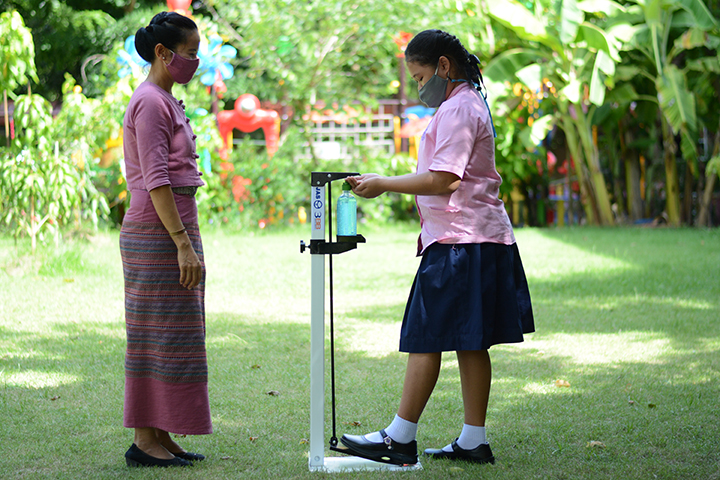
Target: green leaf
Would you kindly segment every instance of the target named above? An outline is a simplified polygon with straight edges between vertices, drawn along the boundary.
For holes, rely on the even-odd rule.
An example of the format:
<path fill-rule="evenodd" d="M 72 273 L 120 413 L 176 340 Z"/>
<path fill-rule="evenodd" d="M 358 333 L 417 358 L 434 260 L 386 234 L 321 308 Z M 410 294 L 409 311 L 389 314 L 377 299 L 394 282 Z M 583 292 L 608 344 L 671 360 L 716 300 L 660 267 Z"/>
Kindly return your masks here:
<path fill-rule="evenodd" d="M 517 33 L 521 32 L 528 36 L 541 36 L 547 34 L 544 25 L 523 5 L 515 0 L 488 0 L 488 6 L 490 15 L 502 22 L 507 24 Z"/>
<path fill-rule="evenodd" d="M 708 162 L 706 166 L 706 177 L 708 178 L 712 175 L 716 173 L 720 180 L 720 154 L 711 158 Z"/>
<path fill-rule="evenodd" d="M 656 85 L 659 101 L 662 111 L 673 130 L 673 132 L 677 134 L 683 126 L 694 132 L 696 129 L 697 121 L 695 109 L 695 100 L 693 94 L 687 89 L 687 82 L 684 73 L 671 63 L 665 67 L 664 75 L 657 78 Z"/>
<path fill-rule="evenodd" d="M 718 23 L 708 8 L 702 0 L 683 0 L 676 3 L 681 7 L 691 14 L 699 28 L 706 30 L 710 30 L 718 27 Z"/>
<path fill-rule="evenodd" d="M 641 74 L 640 68 L 636 66 L 618 65 L 616 69 L 615 78 L 616 81 L 628 81 L 633 79 Z"/>
<path fill-rule="evenodd" d="M 513 81 L 517 78 L 515 73 L 526 66 L 541 59 L 542 52 L 532 49 L 521 49 L 519 48 L 506 51 L 491 59 L 483 70 L 483 75 L 496 82 Z"/>
<path fill-rule="evenodd" d="M 687 62 L 686 67 L 689 70 L 700 72 L 711 72 L 716 74 L 720 74 L 720 62 L 718 57 L 705 57 L 700 59 L 690 60 Z"/>
<path fill-rule="evenodd" d="M 614 1 L 610 0 L 585 0 L 577 3 L 577 7 L 581 10 L 588 13 L 598 13 L 613 16 L 619 12 L 627 12 L 626 8 Z"/>
<path fill-rule="evenodd" d="M 560 40 L 563 44 L 567 44 L 575 40 L 579 26 L 584 20 L 584 12 L 579 8 L 576 0 L 559 0 L 555 8 L 559 10 L 560 18 L 559 32 Z"/>
<path fill-rule="evenodd" d="M 614 39 L 616 48 L 621 49 L 629 47 L 629 44 L 633 39 L 637 33 L 640 27 L 629 23 L 618 23 L 605 29 L 606 35 Z"/>
<path fill-rule="evenodd" d="M 541 90 L 543 74 L 541 65 L 536 64 L 532 64 L 523 68 L 516 73 L 517 78 L 533 92 L 537 92 Z"/>
<path fill-rule="evenodd" d="M 580 25 L 578 40 L 584 40 L 589 48 L 599 51 L 604 51 L 615 61 L 620 62 L 619 54 L 610 41 L 603 30 L 592 24 L 586 22 Z"/>
<path fill-rule="evenodd" d="M 589 88 L 589 98 L 590 102 L 597 106 L 601 106 L 604 102 L 606 89 L 602 78 L 600 70 L 597 59 L 594 65 Z"/>
<path fill-rule="evenodd" d="M 651 25 L 659 26 L 662 22 L 662 0 L 645 0 L 643 8 L 646 24 Z"/>
<path fill-rule="evenodd" d="M 616 103 L 620 105 L 626 105 L 638 99 L 638 95 L 631 83 L 624 83 L 619 87 L 615 88 L 609 91 L 606 96 L 606 100 L 609 102 Z"/>
<path fill-rule="evenodd" d="M 704 30 L 697 28 L 690 28 L 675 40 L 675 47 L 679 50 L 688 50 L 706 45 L 708 39 L 708 35 Z"/>
<path fill-rule="evenodd" d="M 553 121 L 554 119 L 553 115 L 549 114 L 541 117 L 533 122 L 531 129 L 531 140 L 534 145 L 538 145 L 543 140 L 547 137 L 548 132 L 552 129 L 554 125 Z"/>
<path fill-rule="evenodd" d="M 564 58 L 566 54 L 562 44 L 556 37 L 547 33 L 543 22 L 535 17 L 530 10 L 516 0 L 488 0 L 488 12 L 491 17 L 512 31 L 520 38 L 541 43 L 553 50 Z"/>
<path fill-rule="evenodd" d="M 690 168 L 693 175 L 697 177 L 698 171 L 697 160 L 698 162 L 697 140 L 694 136 L 693 132 L 689 132 L 687 128 L 681 128 L 681 151 L 684 159 L 689 162 Z"/>
<path fill-rule="evenodd" d="M 582 82 L 575 78 L 573 78 L 568 84 L 559 91 L 560 94 L 565 96 L 571 103 L 576 104 L 580 102 L 581 98 L 581 94 Z"/>
<path fill-rule="evenodd" d="M 599 69 L 601 71 L 607 75 L 613 76 L 615 73 L 616 68 L 615 63 L 605 51 L 601 50 L 597 54 L 595 63 Z"/>

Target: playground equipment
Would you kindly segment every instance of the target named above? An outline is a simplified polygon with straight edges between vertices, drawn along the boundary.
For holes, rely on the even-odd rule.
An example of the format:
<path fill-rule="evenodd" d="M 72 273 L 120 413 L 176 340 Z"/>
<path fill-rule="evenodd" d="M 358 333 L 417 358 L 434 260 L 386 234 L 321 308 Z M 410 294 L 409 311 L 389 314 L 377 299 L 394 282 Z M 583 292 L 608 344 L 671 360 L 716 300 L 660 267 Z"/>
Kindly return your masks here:
<path fill-rule="evenodd" d="M 232 130 L 236 128 L 245 133 L 250 133 L 262 127 L 264 133 L 268 154 L 271 158 L 277 150 L 279 145 L 280 123 L 279 114 L 273 110 L 264 110 L 260 108 L 260 102 L 256 96 L 247 93 L 240 96 L 235 102 L 233 110 L 226 110 L 218 112 L 217 119 L 220 135 L 224 143 L 224 148 L 220 156 L 225 159 L 232 148 Z"/>
<path fill-rule="evenodd" d="M 189 9 L 193 0 L 167 0 L 168 11 L 173 11 L 185 16 L 189 16 Z"/>
<path fill-rule="evenodd" d="M 331 182 L 359 174 L 352 172 L 311 172 L 311 243 L 307 246 L 304 241 L 299 242 L 301 253 L 308 249 L 311 255 L 311 374 L 309 465 L 310 471 L 337 472 L 359 470 L 383 470 L 406 471 L 423 469 L 420 463 L 404 466 L 386 464 L 351 456 L 335 457 L 325 457 L 324 440 L 324 399 L 325 327 L 325 255 L 329 260 L 329 283 L 331 386 L 332 418 L 332 435 L 330 441 L 330 450 L 341 451 L 336 434 L 335 395 L 334 331 L 333 298 L 333 255 L 343 253 L 356 248 L 358 243 L 365 243 L 365 239 L 362 235 L 348 236 L 337 236 L 337 240 L 333 243 L 332 220 L 332 208 L 326 208 L 328 203 L 332 198 Z"/>

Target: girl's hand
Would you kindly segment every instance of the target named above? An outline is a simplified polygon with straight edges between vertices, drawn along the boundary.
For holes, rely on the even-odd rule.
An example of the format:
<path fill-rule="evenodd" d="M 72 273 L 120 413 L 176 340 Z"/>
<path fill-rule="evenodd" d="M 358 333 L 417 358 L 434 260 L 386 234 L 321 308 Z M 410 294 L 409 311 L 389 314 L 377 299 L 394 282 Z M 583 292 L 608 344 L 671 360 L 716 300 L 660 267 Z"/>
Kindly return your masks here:
<path fill-rule="evenodd" d="M 202 266 L 198 257 L 191 244 L 189 242 L 178 248 L 178 261 L 180 269 L 180 284 L 189 289 L 196 287 L 202 279 Z"/>
<path fill-rule="evenodd" d="M 374 198 L 386 192 L 384 184 L 385 177 L 378 174 L 370 173 L 372 174 L 365 174 L 355 177 L 348 177 L 347 179 L 356 194 L 364 198 Z"/>

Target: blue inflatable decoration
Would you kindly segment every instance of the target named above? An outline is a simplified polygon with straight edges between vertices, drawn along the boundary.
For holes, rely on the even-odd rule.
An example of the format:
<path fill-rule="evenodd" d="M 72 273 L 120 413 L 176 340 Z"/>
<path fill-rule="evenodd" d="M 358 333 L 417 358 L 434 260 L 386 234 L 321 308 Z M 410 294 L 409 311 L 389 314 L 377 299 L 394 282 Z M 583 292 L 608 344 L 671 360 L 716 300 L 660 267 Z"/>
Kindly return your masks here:
<path fill-rule="evenodd" d="M 224 45 L 221 37 L 215 34 L 209 38 L 207 43 L 201 43 L 198 55 L 201 61 L 198 70 L 203 73 L 200 80 L 204 85 L 209 86 L 214 84 L 219 74 L 222 80 L 232 78 L 234 74 L 234 68 L 226 61 L 236 57 L 238 51 L 230 45 Z"/>
<path fill-rule="evenodd" d="M 144 60 L 138 53 L 135 47 L 134 39 L 134 35 L 128 37 L 125 41 L 124 46 L 124 50 L 120 50 L 118 53 L 118 62 L 121 66 L 118 75 L 122 78 L 133 73 L 133 70 L 137 67 L 144 68 L 150 65 Z"/>

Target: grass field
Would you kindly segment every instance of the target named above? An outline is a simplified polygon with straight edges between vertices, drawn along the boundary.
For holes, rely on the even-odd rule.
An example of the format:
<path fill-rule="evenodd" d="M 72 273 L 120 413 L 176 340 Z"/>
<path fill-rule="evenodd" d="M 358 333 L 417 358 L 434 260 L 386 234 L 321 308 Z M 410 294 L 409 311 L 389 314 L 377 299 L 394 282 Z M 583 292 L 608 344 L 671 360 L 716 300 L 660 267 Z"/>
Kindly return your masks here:
<path fill-rule="evenodd" d="M 472 479 L 720 479 L 720 231 L 680 229 L 575 229 L 555 230 L 522 229 L 515 231 L 531 289 L 537 329 L 523 344 L 492 347 L 494 379 L 487 429 L 498 463 L 481 466 L 425 460 L 419 473 L 308 473 L 310 256 L 298 253 L 299 239 L 310 239 L 306 230 L 265 233 L 204 232 L 207 268 L 207 344 L 210 372 L 210 397 L 215 433 L 208 436 L 179 439 L 189 449 L 209 456 L 190 470 L 127 469 L 122 456 L 132 441 L 132 432 L 122 427 L 124 332 L 122 276 L 116 232 L 105 233 L 30 258 L 27 245 L 0 238 L 0 478 L 265 479 L 355 478 Z M 414 255 L 416 227 L 393 227 L 363 232 L 369 241 L 357 250 L 334 258 L 337 366 L 338 433 L 365 433 L 388 425 L 397 408 L 406 358 L 397 351 L 400 320 L 418 260 Z M 458 435 L 463 420 L 456 360 L 446 353 L 440 379 L 420 424 L 418 448 L 440 447 Z M 330 434 L 329 406 L 325 430 Z"/>

